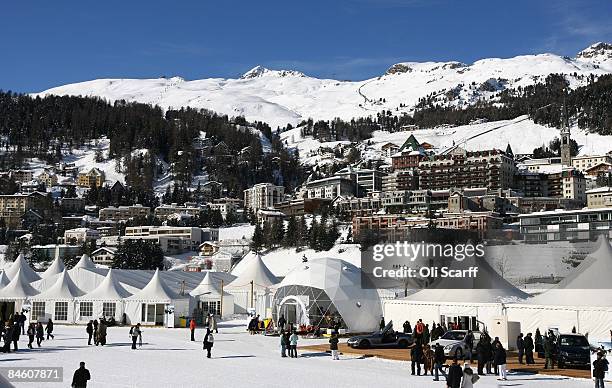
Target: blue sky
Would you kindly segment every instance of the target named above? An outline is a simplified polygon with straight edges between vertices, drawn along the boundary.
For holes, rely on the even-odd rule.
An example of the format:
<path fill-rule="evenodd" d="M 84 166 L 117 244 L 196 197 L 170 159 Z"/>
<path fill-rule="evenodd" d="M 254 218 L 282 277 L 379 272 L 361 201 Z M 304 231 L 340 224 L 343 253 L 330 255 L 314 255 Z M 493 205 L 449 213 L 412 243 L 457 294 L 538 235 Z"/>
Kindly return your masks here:
<path fill-rule="evenodd" d="M 2 32 L 0 36 L 0 89 L 24 92 L 33 92 L 68 83 L 98 78 L 149 78 L 179 75 L 189 79 L 212 77 L 236 77 L 258 64 L 273 68 L 296 69 L 313 76 L 358 80 L 382 74 L 391 64 L 399 61 L 456 60 L 469 63 L 484 57 L 508 57 L 529 53 L 551 52 L 571 56 L 595 41 L 612 41 L 612 1 L 608 0 L 455 0 L 305 0 L 214 1 L 210 0 L 176 1 L 41 1 L 7 1 L 1 6 Z"/>

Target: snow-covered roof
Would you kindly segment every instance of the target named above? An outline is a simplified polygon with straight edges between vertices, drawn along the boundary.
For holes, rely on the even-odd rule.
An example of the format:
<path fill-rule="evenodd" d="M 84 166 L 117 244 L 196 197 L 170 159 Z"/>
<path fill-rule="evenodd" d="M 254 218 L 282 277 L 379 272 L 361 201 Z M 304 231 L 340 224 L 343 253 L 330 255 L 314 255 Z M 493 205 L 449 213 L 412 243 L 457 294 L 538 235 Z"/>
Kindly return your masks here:
<path fill-rule="evenodd" d="M 379 295 L 375 289 L 362 287 L 361 280 L 361 270 L 357 267 L 344 260 L 332 258 L 319 258 L 303 263 L 290 271 L 276 289 L 287 286 L 301 286 L 310 287 L 324 291 L 339 312 L 350 331 L 361 332 L 377 329 L 382 312 Z"/>
<path fill-rule="evenodd" d="M 25 274 L 20 267 L 16 273 L 8 284 L 0 290 L 0 300 L 5 299 L 25 299 L 29 297 L 33 296 L 39 293 L 36 289 L 32 287 L 27 279 Z"/>
<path fill-rule="evenodd" d="M 589 306 L 604 306 L 608 307 L 612 306 L 612 289 L 610 289 L 610 279 L 612 279 L 612 248 L 607 238 L 603 235 L 598 238 L 598 248 L 584 259 L 582 263 L 568 276 L 555 287 L 529 300 L 529 304 L 542 305 Z"/>
<path fill-rule="evenodd" d="M 60 257 L 56 257 L 52 264 L 45 270 L 41 276 L 41 278 L 47 278 L 54 275 L 62 273 L 65 269 L 65 265 Z"/>
<path fill-rule="evenodd" d="M 231 273 L 238 277 L 228 285 L 228 288 L 245 288 L 250 287 L 250 282 L 253 281 L 254 288 L 259 289 L 269 287 L 278 283 L 278 280 L 263 262 L 260 255 L 254 252 L 249 252 L 234 269 Z"/>
<path fill-rule="evenodd" d="M 603 186 L 605 187 L 600 187 L 588 190 L 585 192 L 586 194 L 605 193 L 612 192 L 612 188 L 607 186 Z"/>
<path fill-rule="evenodd" d="M 107 274 L 103 281 L 96 288 L 90 292 L 78 298 L 84 300 L 121 300 L 130 296 L 131 294 L 122 286 L 114 275 L 114 271 L 111 269 L 109 269 Z"/>
<path fill-rule="evenodd" d="M 77 287 L 66 270 L 64 269 L 53 285 L 41 293 L 32 298 L 38 300 L 46 299 L 47 300 L 72 300 L 85 294 L 82 290 Z"/>
<path fill-rule="evenodd" d="M 26 261 L 23 254 L 19 254 L 17 258 L 10 267 L 6 270 L 6 274 L 9 279 L 13 279 L 18 272 L 21 271 L 22 275 L 28 283 L 39 280 L 40 276 L 32 269 Z"/>
<path fill-rule="evenodd" d="M 167 286 L 160 277 L 159 270 L 156 270 L 153 276 L 147 285 L 138 292 L 128 298 L 128 300 L 147 301 L 169 302 L 175 299 L 182 298 Z"/>

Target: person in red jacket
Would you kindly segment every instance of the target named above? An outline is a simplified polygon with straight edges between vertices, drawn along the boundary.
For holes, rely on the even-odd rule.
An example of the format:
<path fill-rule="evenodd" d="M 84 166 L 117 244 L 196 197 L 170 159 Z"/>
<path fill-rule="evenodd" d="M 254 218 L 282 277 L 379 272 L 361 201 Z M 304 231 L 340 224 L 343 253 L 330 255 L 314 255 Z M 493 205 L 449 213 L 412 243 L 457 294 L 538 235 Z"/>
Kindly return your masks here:
<path fill-rule="evenodd" d="M 195 341 L 195 332 L 196 324 L 195 319 L 192 318 L 190 321 L 189 325 L 191 336 L 191 341 Z"/>

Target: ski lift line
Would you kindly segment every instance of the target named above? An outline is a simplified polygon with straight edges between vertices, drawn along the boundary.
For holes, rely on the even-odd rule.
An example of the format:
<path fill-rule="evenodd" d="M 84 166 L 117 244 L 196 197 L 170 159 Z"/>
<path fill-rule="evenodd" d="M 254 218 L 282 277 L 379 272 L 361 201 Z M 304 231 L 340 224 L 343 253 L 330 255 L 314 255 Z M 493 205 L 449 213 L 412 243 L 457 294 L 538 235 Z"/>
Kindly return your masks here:
<path fill-rule="evenodd" d="M 529 119 L 529 117 L 525 117 L 518 120 L 514 120 L 509 123 L 503 124 L 489 129 L 469 137 L 461 139 L 453 146 L 445 150 L 440 153 L 441 155 L 445 155 L 454 150 L 460 145 L 458 144 L 464 144 L 473 139 L 499 129 L 507 126 L 525 121 Z"/>

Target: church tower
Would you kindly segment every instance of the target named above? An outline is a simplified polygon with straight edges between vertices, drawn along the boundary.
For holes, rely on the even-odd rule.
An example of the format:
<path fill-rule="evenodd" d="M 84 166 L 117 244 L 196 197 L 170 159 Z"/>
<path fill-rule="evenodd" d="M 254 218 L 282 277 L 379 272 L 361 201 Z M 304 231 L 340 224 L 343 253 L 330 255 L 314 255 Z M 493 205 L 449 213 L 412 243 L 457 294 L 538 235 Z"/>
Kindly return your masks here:
<path fill-rule="evenodd" d="M 567 116 L 565 110 L 565 103 L 562 109 L 561 116 L 562 126 L 560 131 L 561 143 L 560 148 L 561 164 L 564 166 L 572 166 L 571 160 L 570 129 L 567 123 Z"/>

